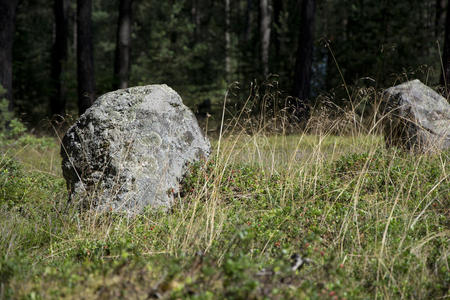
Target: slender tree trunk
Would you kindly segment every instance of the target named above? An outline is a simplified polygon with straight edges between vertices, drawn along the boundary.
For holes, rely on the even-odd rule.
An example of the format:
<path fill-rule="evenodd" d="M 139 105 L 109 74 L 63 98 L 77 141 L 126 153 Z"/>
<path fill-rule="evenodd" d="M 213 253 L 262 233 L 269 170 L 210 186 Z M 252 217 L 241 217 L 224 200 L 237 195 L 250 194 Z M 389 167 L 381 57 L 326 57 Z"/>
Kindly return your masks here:
<path fill-rule="evenodd" d="M 73 15 L 73 34 L 72 38 L 73 48 L 74 53 L 77 53 L 77 38 L 78 40 L 77 34 L 78 30 L 77 21 L 77 14 L 76 11 Z"/>
<path fill-rule="evenodd" d="M 200 34 L 200 22 L 201 24 L 200 18 L 199 5 L 198 1 L 200 0 L 192 0 L 191 15 L 192 22 L 194 25 L 194 37 L 195 43 L 198 42 Z"/>
<path fill-rule="evenodd" d="M 300 30 L 299 41 L 296 58 L 294 81 L 293 96 L 298 97 L 300 101 L 298 107 L 300 108 L 306 104 L 308 104 L 310 93 L 311 80 L 313 52 L 314 26 L 315 18 L 315 0 L 303 0 L 301 11 L 301 26 Z M 309 112 L 306 106 L 305 113 L 300 112 L 300 114 L 307 118 L 309 117 Z"/>
<path fill-rule="evenodd" d="M 260 26 L 261 36 L 261 58 L 264 76 L 267 76 L 269 73 L 269 52 L 270 44 L 271 22 L 271 16 L 270 11 L 269 0 L 260 0 L 261 20 Z"/>
<path fill-rule="evenodd" d="M 66 92 L 63 79 L 64 69 L 66 63 L 68 51 L 68 4 L 67 0 L 55 0 L 54 3 L 55 27 L 55 38 L 52 51 L 52 64 L 51 75 L 54 89 L 53 94 L 50 100 L 50 104 L 51 114 L 63 116 L 65 114 L 66 96 Z"/>
<path fill-rule="evenodd" d="M 77 66 L 78 88 L 78 101 L 79 115 L 83 114 L 92 104 L 95 99 L 95 85 L 94 68 L 93 53 L 92 30 L 92 22 L 91 18 L 92 10 L 92 0 L 77 0 Z"/>
<path fill-rule="evenodd" d="M 14 37 L 16 9 L 18 4 L 18 0 L 0 0 L 0 83 L 6 91 L 2 96 L 0 93 L 0 98 L 6 98 L 9 102 L 8 109 L 13 110 L 12 83 L 12 52 Z"/>
<path fill-rule="evenodd" d="M 116 50 L 115 54 L 114 75 L 114 88 L 127 88 L 128 86 L 130 67 L 131 66 L 130 61 L 131 32 L 132 30 L 132 0 L 120 0 L 119 15 L 117 33 Z"/>
<path fill-rule="evenodd" d="M 225 21 L 226 25 L 225 32 L 225 44 L 226 42 L 225 49 L 226 53 L 225 58 L 225 65 L 226 77 L 228 81 L 230 79 L 231 71 L 231 52 L 230 54 L 231 49 L 231 45 L 230 24 L 230 0 L 225 0 Z"/>
<path fill-rule="evenodd" d="M 245 27 L 245 41 L 248 42 L 249 42 L 251 37 L 252 23 L 252 0 L 247 0 L 246 14 Z"/>
<path fill-rule="evenodd" d="M 436 0 L 435 5 L 435 36 L 437 39 L 440 35 L 441 31 L 441 26 L 443 22 L 444 10 L 445 1 L 443 0 Z"/>
<path fill-rule="evenodd" d="M 275 50 L 275 56 L 277 61 L 279 61 L 280 52 L 281 44 L 279 35 L 280 31 L 281 23 L 281 13 L 283 8 L 282 3 L 283 5 L 282 0 L 273 0 L 273 22 L 275 26 L 274 25 L 273 35 L 272 33 L 273 38 L 272 38 Z"/>
<path fill-rule="evenodd" d="M 445 29 L 444 48 L 442 56 L 443 68 L 443 73 L 442 71 L 440 82 L 442 86 L 445 86 L 446 95 L 450 94 L 449 93 L 449 89 L 450 83 L 449 84 L 450 76 L 450 3 L 447 3 L 447 11 Z"/>

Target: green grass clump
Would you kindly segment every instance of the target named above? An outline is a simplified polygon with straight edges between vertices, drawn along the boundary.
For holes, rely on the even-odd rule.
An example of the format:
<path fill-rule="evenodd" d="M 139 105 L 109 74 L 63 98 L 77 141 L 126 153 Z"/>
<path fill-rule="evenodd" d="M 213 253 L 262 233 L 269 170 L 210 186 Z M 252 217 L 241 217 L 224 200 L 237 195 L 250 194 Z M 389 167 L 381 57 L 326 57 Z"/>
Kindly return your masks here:
<path fill-rule="evenodd" d="M 59 170 L 60 162 L 56 143 L 51 141 L 4 145 L 0 162 L 0 297 L 45 299 L 52 298 L 115 298 L 264 299 L 336 299 L 403 298 L 426 299 L 448 297 L 450 283 L 449 256 L 449 152 L 430 154 L 412 154 L 384 148 L 382 138 L 375 135 L 358 135 L 345 137 L 312 135 L 260 135 L 237 134 L 213 142 L 215 150 L 208 161 L 193 166 L 175 205 L 169 212 L 151 209 L 133 219 L 117 214 L 95 215 L 88 211 L 80 212 L 67 203 L 67 193 Z M 295 253 L 308 261 L 300 268 L 292 270 L 292 257 Z"/>

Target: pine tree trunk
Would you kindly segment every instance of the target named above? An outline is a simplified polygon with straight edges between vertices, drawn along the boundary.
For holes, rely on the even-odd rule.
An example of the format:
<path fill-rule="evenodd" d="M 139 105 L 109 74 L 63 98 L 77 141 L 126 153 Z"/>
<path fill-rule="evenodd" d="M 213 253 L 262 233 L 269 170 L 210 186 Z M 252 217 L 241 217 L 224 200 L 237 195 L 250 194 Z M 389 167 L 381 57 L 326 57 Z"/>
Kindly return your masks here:
<path fill-rule="evenodd" d="M 279 35 L 281 24 L 281 13 L 283 8 L 282 1 L 283 0 L 273 0 L 273 19 L 274 27 L 275 27 L 272 34 L 273 38 L 272 39 L 274 45 L 275 51 L 275 56 L 277 61 L 281 60 L 280 59 L 280 54 L 281 44 Z"/>
<path fill-rule="evenodd" d="M 55 38 L 52 51 L 52 63 L 51 74 L 54 91 L 50 101 L 50 108 L 52 116 L 55 115 L 63 116 L 65 113 L 66 97 L 66 93 L 63 76 L 68 53 L 68 4 L 67 0 L 55 0 L 54 3 L 55 27 Z"/>
<path fill-rule="evenodd" d="M 444 11 L 444 7 L 445 3 L 444 0 L 436 0 L 435 4 L 434 5 L 435 12 L 434 21 L 434 35 L 437 39 L 439 36 L 441 31 L 441 27 L 443 22 Z"/>
<path fill-rule="evenodd" d="M 299 41 L 296 58 L 294 81 L 293 96 L 297 97 L 299 100 L 297 107 L 302 110 L 298 112 L 302 117 L 307 118 L 309 117 L 309 111 L 307 107 L 309 99 L 310 93 L 311 80 L 313 52 L 314 27 L 315 15 L 315 0 L 303 0 L 301 11 L 301 26 L 300 30 Z"/>
<path fill-rule="evenodd" d="M 261 58 L 263 73 L 265 77 L 269 74 L 269 51 L 270 45 L 271 23 L 271 17 L 270 13 L 269 0 L 260 0 L 261 20 L 260 28 L 261 34 Z"/>
<path fill-rule="evenodd" d="M 78 101 L 79 115 L 83 114 L 92 104 L 95 99 L 95 84 L 94 69 L 93 52 L 92 29 L 92 22 L 91 18 L 92 10 L 92 0 L 77 0 L 77 67 L 78 89 Z"/>
<path fill-rule="evenodd" d="M 247 0 L 246 14 L 245 27 L 245 40 L 247 43 L 249 42 L 251 37 L 252 23 L 252 8 L 253 10 L 252 0 Z"/>
<path fill-rule="evenodd" d="M 191 18 L 192 22 L 194 25 L 194 41 L 196 44 L 199 40 L 200 36 L 200 14 L 199 9 L 200 9 L 199 5 L 198 0 L 192 0 L 191 13 Z"/>
<path fill-rule="evenodd" d="M 225 65 L 226 77 L 228 81 L 230 79 L 231 71 L 231 52 L 230 54 L 231 49 L 231 45 L 230 24 L 230 0 L 225 0 L 225 21 L 226 25 L 225 32 L 225 44 L 226 42 L 225 49 L 226 52 L 225 57 Z"/>
<path fill-rule="evenodd" d="M 14 37 L 15 23 L 16 9 L 18 4 L 18 0 L 0 0 L 0 83 L 6 91 L 2 96 L 0 93 L 0 98 L 6 98 L 9 102 L 8 109 L 13 110 L 12 83 L 12 52 Z"/>
<path fill-rule="evenodd" d="M 75 12 L 72 17 L 73 17 L 73 21 L 72 44 L 73 53 L 77 53 L 77 38 L 78 40 L 77 34 L 78 30 L 77 21 L 77 13 Z"/>
<path fill-rule="evenodd" d="M 445 1 L 443 0 L 436 0 L 435 5 L 435 36 L 437 39 L 440 35 L 441 31 L 441 27 L 443 23 L 444 9 Z"/>
<path fill-rule="evenodd" d="M 130 65 L 130 54 L 132 23 L 131 17 L 132 13 L 132 0 L 120 0 L 119 11 L 119 15 L 117 33 L 116 50 L 115 54 L 114 75 L 114 88 L 128 88 Z"/>
<path fill-rule="evenodd" d="M 442 71 L 440 82 L 442 86 L 445 86 L 445 91 L 447 96 L 449 93 L 450 81 L 449 83 L 450 77 L 450 3 L 448 3 L 447 6 L 447 11 L 445 28 L 444 49 L 442 56 L 443 68 L 443 73 Z"/>

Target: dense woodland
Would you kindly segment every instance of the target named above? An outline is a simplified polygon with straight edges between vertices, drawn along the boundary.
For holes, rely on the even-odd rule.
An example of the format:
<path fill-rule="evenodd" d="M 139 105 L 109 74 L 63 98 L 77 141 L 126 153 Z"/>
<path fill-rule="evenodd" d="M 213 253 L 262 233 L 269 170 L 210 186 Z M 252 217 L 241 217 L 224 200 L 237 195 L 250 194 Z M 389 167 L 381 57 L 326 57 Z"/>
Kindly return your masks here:
<path fill-rule="evenodd" d="M 138 0 L 0 0 L 0 79 L 9 108 L 30 125 L 52 116 L 81 113 L 89 107 L 97 96 L 114 89 L 146 84 L 165 83 L 177 90 L 186 103 L 195 110 L 199 104 L 210 101 L 219 106 L 227 89 L 237 82 L 243 94 L 248 93 L 252 83 L 259 85 L 269 82 L 276 85 L 285 95 L 297 97 L 294 107 L 315 104 L 316 95 L 327 93 L 338 105 L 345 101 L 344 86 L 383 88 L 410 78 L 418 78 L 432 86 L 446 83 L 442 70 L 449 72 L 449 50 L 445 41 L 447 1 L 441 0 L 234 0 L 174 0 L 162 1 Z"/>

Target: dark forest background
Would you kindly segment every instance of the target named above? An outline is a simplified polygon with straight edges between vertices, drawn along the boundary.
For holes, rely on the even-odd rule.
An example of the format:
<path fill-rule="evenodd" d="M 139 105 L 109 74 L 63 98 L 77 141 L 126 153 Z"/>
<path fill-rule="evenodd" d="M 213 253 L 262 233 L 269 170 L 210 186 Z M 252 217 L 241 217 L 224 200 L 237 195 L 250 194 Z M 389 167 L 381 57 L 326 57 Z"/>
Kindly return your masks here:
<path fill-rule="evenodd" d="M 443 69 L 449 69 L 444 48 L 447 1 L 437 0 L 178 0 L 157 1 L 139 0 L 0 0 L 0 78 L 11 110 L 31 127 L 56 114 L 76 115 L 86 109 L 96 97 L 108 91 L 129 86 L 166 83 L 180 94 L 187 105 L 196 110 L 208 101 L 217 106 L 222 102 L 227 88 L 235 82 L 239 82 L 241 94 L 248 93 L 251 84 L 275 83 L 286 95 L 297 97 L 294 105 L 314 104 L 317 94 L 329 93 L 338 105 L 345 101 L 344 85 L 348 86 L 383 88 L 408 79 L 418 78 L 432 86 L 445 83 L 441 75 Z"/>

